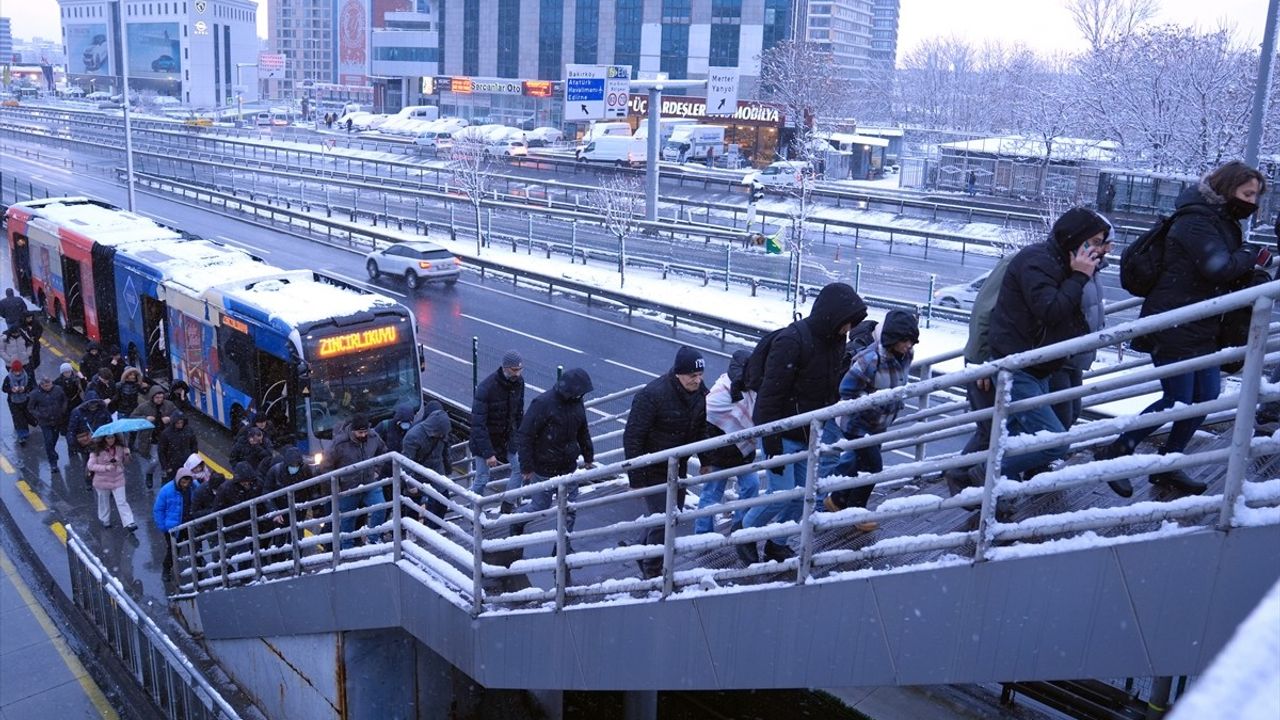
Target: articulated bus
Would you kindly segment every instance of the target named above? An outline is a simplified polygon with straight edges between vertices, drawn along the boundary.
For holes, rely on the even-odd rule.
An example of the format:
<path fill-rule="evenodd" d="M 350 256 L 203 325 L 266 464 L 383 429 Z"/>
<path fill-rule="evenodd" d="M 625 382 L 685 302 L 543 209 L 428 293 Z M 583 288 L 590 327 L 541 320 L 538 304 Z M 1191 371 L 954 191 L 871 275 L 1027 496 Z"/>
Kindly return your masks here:
<path fill-rule="evenodd" d="M 390 416 L 398 404 L 421 404 L 420 376 L 414 324 L 409 310 L 391 299 L 309 271 L 283 271 L 242 250 L 173 229 L 136 214 L 87 198 L 69 197 L 18 203 L 7 210 L 8 240 L 18 291 L 60 327 L 108 346 L 117 346 L 153 380 L 187 382 L 190 405 L 226 427 L 238 429 L 250 411 L 265 413 L 277 429 L 314 457 L 338 426 L 360 411 L 375 421 Z"/>

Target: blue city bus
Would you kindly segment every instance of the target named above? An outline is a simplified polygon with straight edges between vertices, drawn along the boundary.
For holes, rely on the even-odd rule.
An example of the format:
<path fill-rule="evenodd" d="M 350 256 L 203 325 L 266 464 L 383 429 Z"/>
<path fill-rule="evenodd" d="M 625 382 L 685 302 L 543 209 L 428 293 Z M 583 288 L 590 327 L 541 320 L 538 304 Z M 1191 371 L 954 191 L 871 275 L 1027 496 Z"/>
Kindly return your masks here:
<path fill-rule="evenodd" d="M 421 403 L 421 380 L 413 317 L 408 309 L 390 298 L 311 271 L 279 269 L 236 247 L 167 229 L 141 216 L 85 198 L 57 198 L 21 203 L 10 208 L 10 242 L 17 277 L 31 277 L 24 290 L 39 291 L 47 316 L 67 329 L 113 342 L 154 381 L 186 381 L 190 405 L 227 428 L 238 429 L 252 412 L 268 416 L 277 432 L 317 459 L 323 443 L 356 412 L 375 421 L 391 416 L 397 405 Z"/>

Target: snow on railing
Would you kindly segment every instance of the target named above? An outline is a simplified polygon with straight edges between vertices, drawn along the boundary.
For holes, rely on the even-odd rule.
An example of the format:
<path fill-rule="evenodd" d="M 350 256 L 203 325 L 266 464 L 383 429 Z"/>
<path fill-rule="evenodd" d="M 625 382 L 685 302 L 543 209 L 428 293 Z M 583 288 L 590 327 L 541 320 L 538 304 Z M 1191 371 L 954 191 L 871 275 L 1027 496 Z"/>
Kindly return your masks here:
<path fill-rule="evenodd" d="M 1280 479 L 1245 476 L 1250 461 L 1280 454 L 1280 437 L 1254 437 L 1254 413 L 1238 411 L 1280 399 L 1280 386 L 1260 380 L 1266 348 L 1279 340 L 1268 322 L 1280 282 L 1274 282 L 1043 348 L 917 382 L 747 430 L 485 496 L 394 453 L 355 464 L 187 523 L 173 536 L 181 589 L 192 592 L 377 562 L 395 562 L 474 615 L 509 609 L 560 609 L 569 604 L 631 602 L 693 594 L 831 581 L 873 571 L 892 572 L 959 562 L 979 562 L 1203 530 L 1210 522 L 1221 531 L 1244 525 L 1280 522 Z M 1084 386 L 1011 403 L 1008 382 L 1012 371 L 1240 307 L 1253 307 L 1249 344 L 1164 366 L 1127 366 L 1122 376 L 1101 374 Z M 1243 381 L 1217 398 L 1153 413 L 1081 423 L 1063 433 L 1009 437 L 1003 421 L 1010 413 L 1078 398 L 1086 405 L 1148 395 L 1163 377 L 1244 358 Z M 1000 467 L 1009 457 L 1044 448 L 1093 443 L 1124 431 L 1208 414 L 1212 417 L 1236 415 L 1230 446 L 1188 454 L 1142 455 L 1058 466 L 1024 483 L 1001 478 Z M 1004 508 L 1035 496 L 1157 472 L 1208 466 L 1228 468 L 1221 494 L 1047 514 L 1009 521 Z M 947 414 L 926 402 L 884 434 L 826 444 L 819 442 L 824 422 L 884 403 L 921 398 L 979 378 L 995 379 L 997 406 L 983 411 Z M 842 451 L 879 443 L 899 447 L 967 432 L 978 419 L 992 419 L 996 452 L 944 456 L 891 465 L 872 475 L 819 477 L 819 469 Z M 683 479 L 675 476 L 676 458 L 798 427 L 809 428 L 808 449 Z M 985 483 L 949 498 L 926 493 L 886 500 L 876 508 L 819 512 L 820 499 L 830 492 L 874 484 L 885 490 L 936 481 L 939 471 L 986 463 Z M 783 466 L 807 459 L 808 475 L 799 487 L 752 498 L 729 498 L 705 509 L 676 504 L 681 491 L 698 491 L 705 483 Z M 680 534 L 692 521 L 786 501 L 800 504 L 799 518 L 723 533 Z M 767 540 L 783 542 L 800 536 L 795 556 L 741 566 L 734 548 Z M 919 528 L 923 518 L 926 528 L 845 548 L 856 524 L 901 522 Z M 656 464 L 668 467 L 666 484 L 636 490 L 618 481 L 629 470 Z M 558 497 L 545 511 L 499 514 L 500 503 L 517 503 L 550 490 Z M 662 493 L 668 511 L 646 515 L 643 496 Z M 647 545 L 638 540 L 649 528 L 667 528 L 663 543 Z M 375 468 L 378 480 L 352 488 L 349 477 Z M 385 501 L 359 508 L 356 499 L 377 487 Z M 634 568 L 642 560 L 661 567 L 660 574 L 636 577 Z M 569 501 L 571 488 L 596 489 Z M 962 513 L 977 508 L 976 520 Z"/>

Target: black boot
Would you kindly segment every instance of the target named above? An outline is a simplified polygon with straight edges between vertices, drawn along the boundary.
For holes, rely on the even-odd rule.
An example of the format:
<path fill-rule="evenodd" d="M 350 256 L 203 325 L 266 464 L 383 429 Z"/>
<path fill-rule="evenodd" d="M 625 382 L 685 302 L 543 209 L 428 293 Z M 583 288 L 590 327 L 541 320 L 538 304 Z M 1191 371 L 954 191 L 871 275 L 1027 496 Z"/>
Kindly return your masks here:
<path fill-rule="evenodd" d="M 1134 446 L 1122 439 L 1118 439 L 1093 451 L 1094 460 L 1108 460 L 1133 454 Z M 1121 478 L 1114 480 L 1107 481 L 1108 486 L 1117 495 L 1124 498 L 1132 497 L 1133 489 L 1130 479 Z"/>
<path fill-rule="evenodd" d="M 756 542 L 749 542 L 736 545 L 735 548 L 737 555 L 744 565 L 749 566 L 759 562 L 759 557 L 758 548 Z"/>
<path fill-rule="evenodd" d="M 795 553 L 788 545 L 770 540 L 765 542 L 764 555 L 766 559 L 781 562 L 783 562 L 795 556 Z"/>
<path fill-rule="evenodd" d="M 1166 485 L 1186 494 L 1199 495 L 1205 493 L 1208 484 L 1192 478 L 1180 469 L 1159 473 L 1155 473 L 1150 476 L 1150 481 L 1154 484 Z"/>

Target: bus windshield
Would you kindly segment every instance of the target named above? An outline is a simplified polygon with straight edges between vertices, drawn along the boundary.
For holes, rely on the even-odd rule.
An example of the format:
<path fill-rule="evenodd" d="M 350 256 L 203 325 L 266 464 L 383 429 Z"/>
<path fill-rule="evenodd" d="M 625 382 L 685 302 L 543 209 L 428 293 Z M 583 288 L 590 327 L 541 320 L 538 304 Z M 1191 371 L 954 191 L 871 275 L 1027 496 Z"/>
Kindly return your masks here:
<path fill-rule="evenodd" d="M 314 329 L 303 337 L 304 351 L 311 369 L 310 380 L 311 391 L 310 404 L 311 430 L 317 438 L 332 439 L 334 429 L 358 413 L 364 413 L 374 422 L 391 415 L 395 407 L 402 403 L 417 403 L 421 401 L 420 378 L 417 354 L 407 318 L 384 318 L 368 326 Z M 307 415 L 304 399 L 295 416 L 300 418 L 300 430 L 305 436 Z"/>

